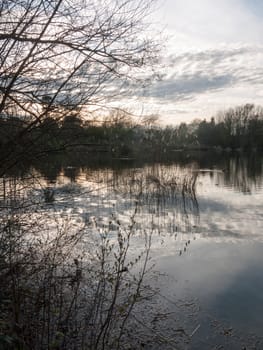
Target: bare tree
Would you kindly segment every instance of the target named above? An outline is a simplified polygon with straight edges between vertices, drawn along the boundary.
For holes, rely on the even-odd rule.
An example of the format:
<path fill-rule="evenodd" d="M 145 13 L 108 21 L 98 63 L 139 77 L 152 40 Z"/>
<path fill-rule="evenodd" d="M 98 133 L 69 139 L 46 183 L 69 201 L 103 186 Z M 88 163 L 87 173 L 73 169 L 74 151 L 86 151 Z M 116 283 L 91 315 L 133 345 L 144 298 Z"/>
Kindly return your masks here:
<path fill-rule="evenodd" d="M 142 81 L 145 77 L 145 69 L 142 73 L 141 68 L 148 64 L 150 68 L 157 57 L 158 47 L 151 38 L 147 38 L 147 31 L 143 31 L 146 17 L 149 13 L 154 0 L 56 0 L 52 1 L 42 0 L 3 0 L 0 5 L 0 118 L 21 117 L 27 126 L 11 142 L 19 143 L 24 134 L 39 126 L 46 117 L 60 118 L 70 113 L 77 108 L 82 114 L 88 106 L 104 102 L 108 98 L 116 93 L 120 93 L 123 86 L 128 86 L 127 81 Z"/>
<path fill-rule="evenodd" d="M 142 124 L 147 127 L 150 127 L 155 125 L 158 124 L 160 116 L 157 114 L 149 114 L 151 115 L 147 115 L 143 116 Z"/>
<path fill-rule="evenodd" d="M 114 217 L 109 222 L 109 228 L 102 233 L 99 226 L 95 237 L 101 235 L 102 240 L 82 252 L 81 243 L 84 234 L 90 233 L 91 222 L 82 222 L 78 230 L 62 216 L 58 218 L 51 209 L 45 210 L 54 200 L 54 192 L 48 187 L 43 191 L 44 199 L 33 195 L 34 183 L 10 184 L 10 192 L 6 185 L 7 177 L 3 182 L 5 196 L 0 219 L 0 279 L 2 288 L 0 302 L 0 349 L 118 349 L 127 348 L 126 343 L 132 326 L 138 322 L 131 317 L 136 303 L 142 301 L 143 281 L 149 256 L 150 236 L 145 238 L 145 257 L 137 256 L 135 262 L 127 257 L 130 237 L 135 226 L 134 216 L 126 230 Z M 151 67 L 157 56 L 157 46 L 143 34 L 143 26 L 153 0 L 1 0 L 0 5 L 0 120 L 16 120 L 18 129 L 11 138 L 7 137 L 0 147 L 6 151 L 0 157 L 0 178 L 26 154 L 30 157 L 37 156 L 36 140 L 26 137 L 36 130 L 53 130 L 52 120 L 78 123 L 77 117 L 92 105 L 101 104 L 132 81 L 143 82 L 147 70 L 141 70 L 143 66 Z M 116 245 L 110 244 L 107 234 L 114 227 L 118 229 Z M 141 265 L 137 280 L 132 275 L 132 267 L 137 260 Z M 138 332 L 134 332 L 134 339 L 138 338 Z M 85 257 L 90 252 L 95 255 Z M 40 134 L 34 133 L 35 139 Z"/>

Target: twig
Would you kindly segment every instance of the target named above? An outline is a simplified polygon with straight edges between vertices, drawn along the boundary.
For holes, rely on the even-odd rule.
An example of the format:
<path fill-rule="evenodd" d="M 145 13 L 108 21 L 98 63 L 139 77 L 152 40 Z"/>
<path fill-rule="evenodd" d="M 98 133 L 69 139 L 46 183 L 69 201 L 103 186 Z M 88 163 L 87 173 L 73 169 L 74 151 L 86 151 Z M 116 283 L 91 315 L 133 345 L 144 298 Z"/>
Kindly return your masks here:
<path fill-rule="evenodd" d="M 190 338 L 194 336 L 193 335 L 197 332 L 201 325 L 199 324 L 190 335 Z"/>

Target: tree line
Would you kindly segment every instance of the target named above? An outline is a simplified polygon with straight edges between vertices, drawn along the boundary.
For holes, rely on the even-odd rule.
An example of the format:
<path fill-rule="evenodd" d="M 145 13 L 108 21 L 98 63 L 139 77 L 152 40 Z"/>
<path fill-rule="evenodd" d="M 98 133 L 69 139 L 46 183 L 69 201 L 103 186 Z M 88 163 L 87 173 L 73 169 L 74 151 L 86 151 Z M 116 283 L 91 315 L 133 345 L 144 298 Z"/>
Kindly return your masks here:
<path fill-rule="evenodd" d="M 77 112 L 68 114 L 61 118 L 57 119 L 51 116 L 47 117 L 34 129 L 23 138 L 22 146 L 17 141 L 16 135 L 21 134 L 28 126 L 27 120 L 22 118 L 13 116 L 0 119 L 0 144 L 2 153 L 11 149 L 21 153 L 21 159 L 26 158 L 25 143 L 33 146 L 38 150 L 38 154 L 54 151 L 62 151 L 75 149 L 93 152 L 104 152 L 116 157 L 138 156 L 142 151 L 153 152 L 160 154 L 175 150 L 184 149 L 204 150 L 213 148 L 231 150 L 263 150 L 263 108 L 250 104 L 249 104 L 219 112 L 216 117 L 212 117 L 210 121 L 204 120 L 194 120 L 191 124 L 182 123 L 177 126 L 160 127 L 155 119 L 148 123 L 149 118 L 144 118 L 140 121 L 136 121 L 126 111 L 116 110 L 99 122 L 83 119 Z"/>
<path fill-rule="evenodd" d="M 263 150 L 263 108 L 252 104 L 246 104 L 244 105 L 218 112 L 217 115 L 209 120 L 195 120 L 188 124 L 182 122 L 179 126 L 162 128 L 150 131 L 154 135 L 151 137 L 152 141 L 156 140 L 156 145 L 165 150 L 174 149 L 187 149 L 204 150 L 208 149 L 227 150 L 242 150 L 246 151 L 253 150 Z"/>

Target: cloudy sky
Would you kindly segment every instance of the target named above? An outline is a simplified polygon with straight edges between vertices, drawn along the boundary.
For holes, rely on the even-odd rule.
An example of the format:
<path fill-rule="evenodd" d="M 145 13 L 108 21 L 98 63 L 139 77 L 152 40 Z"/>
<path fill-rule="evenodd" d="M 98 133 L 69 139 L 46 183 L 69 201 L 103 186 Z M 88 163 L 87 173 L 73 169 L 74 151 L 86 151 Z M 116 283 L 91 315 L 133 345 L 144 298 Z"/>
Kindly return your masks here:
<path fill-rule="evenodd" d="M 142 92 L 141 101 L 148 108 L 161 115 L 164 124 L 173 124 L 183 121 L 187 122 L 195 118 L 209 118 L 218 111 L 229 107 L 248 103 L 263 104 L 263 0 L 163 0 L 158 10 L 155 14 L 155 20 L 163 26 L 168 37 L 164 60 L 164 67 L 161 74 L 162 79 Z"/>

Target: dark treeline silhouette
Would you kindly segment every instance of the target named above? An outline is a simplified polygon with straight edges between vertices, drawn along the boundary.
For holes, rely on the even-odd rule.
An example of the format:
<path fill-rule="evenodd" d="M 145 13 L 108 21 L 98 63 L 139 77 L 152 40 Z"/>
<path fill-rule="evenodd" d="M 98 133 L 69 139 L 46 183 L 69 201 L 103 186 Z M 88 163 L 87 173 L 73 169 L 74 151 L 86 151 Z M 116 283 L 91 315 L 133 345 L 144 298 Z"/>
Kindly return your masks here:
<path fill-rule="evenodd" d="M 199 124 L 196 132 L 199 142 L 208 146 L 216 146 L 247 149 L 258 148 L 262 149 L 263 143 L 263 109 L 252 104 L 246 104 L 246 105 L 234 108 L 232 108 L 218 114 L 217 119 L 211 118 L 210 122 L 203 121 Z"/>
<path fill-rule="evenodd" d="M 212 117 L 210 121 L 204 120 L 194 120 L 191 124 L 182 123 L 176 127 L 167 127 L 164 129 L 156 129 L 151 131 L 152 135 L 151 139 L 152 145 L 159 146 L 159 148 L 164 150 L 175 149 L 190 149 L 203 150 L 215 148 L 218 150 L 263 150 L 263 108 L 250 104 L 246 105 L 228 109 L 228 110 L 219 112 L 216 117 Z"/>
<path fill-rule="evenodd" d="M 0 140 L 1 154 L 11 152 L 17 154 L 20 161 L 24 161 L 28 158 L 32 161 L 32 148 L 34 148 L 34 153 L 37 158 L 42 154 L 53 151 L 76 150 L 84 150 L 89 153 L 106 153 L 113 157 L 140 157 L 153 155 L 160 156 L 171 152 L 184 150 L 205 150 L 214 148 L 218 150 L 245 150 L 263 150 L 263 108 L 250 104 L 246 105 L 229 109 L 223 112 L 219 112 L 217 116 L 209 121 L 196 120 L 189 124 L 182 123 L 178 126 L 168 126 L 164 128 L 153 124 L 135 123 L 127 113 L 118 111 L 118 116 L 114 115 L 100 123 L 94 122 L 87 122 L 76 113 L 69 114 L 62 119 L 57 120 L 51 117 L 45 118 L 39 127 L 26 134 L 21 145 L 18 137 L 27 127 L 27 120 L 13 116 L 0 118 Z M 29 149 L 29 158 L 24 150 Z M 26 142 L 29 147 L 24 147 Z"/>

